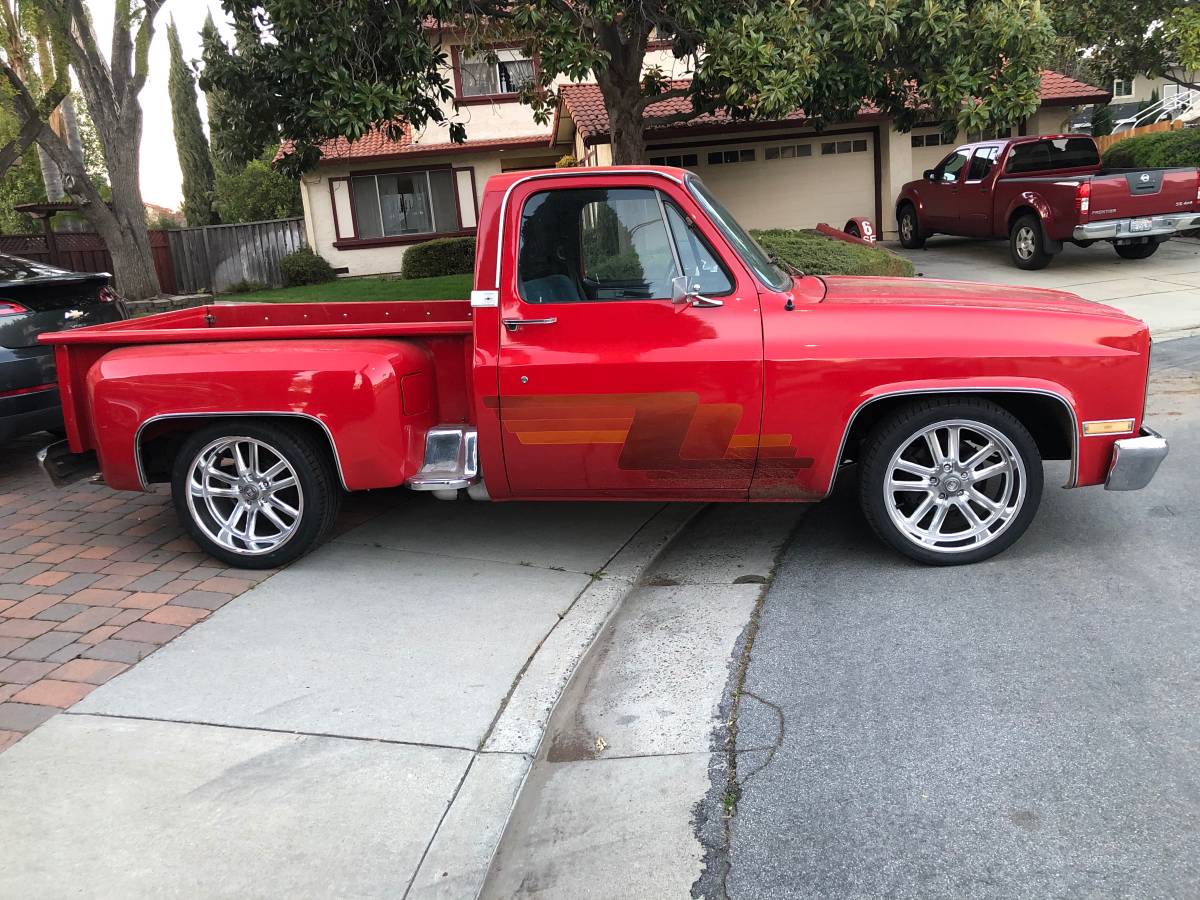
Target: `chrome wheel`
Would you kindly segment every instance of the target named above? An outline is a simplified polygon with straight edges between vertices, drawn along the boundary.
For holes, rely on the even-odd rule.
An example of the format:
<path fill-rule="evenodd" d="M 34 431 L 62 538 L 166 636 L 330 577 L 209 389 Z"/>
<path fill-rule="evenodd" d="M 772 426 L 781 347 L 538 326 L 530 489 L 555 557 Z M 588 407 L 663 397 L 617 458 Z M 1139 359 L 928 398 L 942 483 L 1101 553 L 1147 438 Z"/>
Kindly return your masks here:
<path fill-rule="evenodd" d="M 900 230 L 902 239 L 906 242 L 911 241 L 914 235 L 914 230 L 913 217 L 911 213 L 906 213 L 902 215 L 900 222 Z"/>
<path fill-rule="evenodd" d="M 1020 258 L 1027 261 L 1033 258 L 1036 251 L 1036 245 L 1037 237 L 1032 226 L 1025 225 L 1018 228 L 1015 236 L 1014 245 L 1015 251 Z"/>
<path fill-rule="evenodd" d="M 952 419 L 928 425 L 901 442 L 887 465 L 883 502 L 894 525 L 907 540 L 924 549 L 949 554 L 974 550 L 995 541 L 1012 523 L 1025 503 L 1027 479 L 1024 462 L 1009 437 L 985 423 L 961 419 Z"/>
<path fill-rule="evenodd" d="M 242 436 L 228 436 L 209 442 L 193 458 L 187 476 L 187 503 L 191 517 L 208 538 L 221 547 L 240 555 L 259 556 L 276 550 L 292 539 L 300 525 L 304 511 L 304 496 L 294 467 L 280 451 L 258 439 Z"/>

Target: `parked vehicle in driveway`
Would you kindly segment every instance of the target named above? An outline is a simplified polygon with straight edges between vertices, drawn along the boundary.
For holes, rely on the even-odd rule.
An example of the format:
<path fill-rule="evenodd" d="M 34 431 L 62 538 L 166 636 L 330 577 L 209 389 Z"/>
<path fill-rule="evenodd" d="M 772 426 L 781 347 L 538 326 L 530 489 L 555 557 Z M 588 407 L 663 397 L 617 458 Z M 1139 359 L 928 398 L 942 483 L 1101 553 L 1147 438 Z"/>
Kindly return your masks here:
<path fill-rule="evenodd" d="M 845 464 L 858 462 L 861 503 L 874 529 L 892 546 L 923 563 L 950 564 L 986 559 L 1014 542 L 1029 524 L 1042 497 L 1042 459 L 1070 460 L 1069 486 L 1143 487 L 1167 452 L 1166 442 L 1142 423 L 1151 343 L 1146 325 L 1112 308 L 1054 291 L 910 279 L 805 276 L 784 271 L 767 256 L 692 173 L 664 166 L 513 172 L 489 180 L 480 210 L 474 289 L 470 301 L 211 306 L 45 336 L 57 352 L 69 440 L 42 451 L 43 464 L 54 478 L 97 466 L 114 489 L 143 490 L 168 482 L 186 526 L 206 551 L 234 566 L 269 567 L 295 558 L 328 536 L 343 492 L 404 485 L 445 499 L 815 501 L 828 496 Z"/>
<path fill-rule="evenodd" d="M 111 275 L 72 272 L 18 257 L 0 254 L 0 445 L 15 437 L 43 430 L 62 429 L 62 417 L 58 386 L 55 376 L 53 348 L 38 344 L 37 339 L 43 333 L 114 321 L 127 317 L 124 305 L 110 285 Z"/>
<path fill-rule="evenodd" d="M 947 155 L 935 168 L 926 171 L 922 180 L 910 182 L 902 188 L 896 206 L 901 242 L 908 249 L 920 248 L 928 237 L 937 234 L 1009 239 L 1012 261 L 1021 269 L 1042 269 L 1069 242 L 1086 247 L 1097 241 L 1111 242 L 1118 255 L 1127 259 L 1148 259 L 1169 236 L 1200 224 L 1200 170 L 1196 168 L 1104 169 L 1093 137 L 1077 134 L 1027 137 L 964 144 Z"/>

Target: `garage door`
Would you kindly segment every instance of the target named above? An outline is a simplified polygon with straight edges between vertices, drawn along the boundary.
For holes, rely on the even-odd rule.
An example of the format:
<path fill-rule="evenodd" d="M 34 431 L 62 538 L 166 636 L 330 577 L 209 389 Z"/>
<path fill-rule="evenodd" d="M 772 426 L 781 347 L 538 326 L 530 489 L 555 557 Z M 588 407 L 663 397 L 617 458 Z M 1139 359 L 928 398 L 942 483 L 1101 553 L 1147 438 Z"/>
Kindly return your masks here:
<path fill-rule="evenodd" d="M 839 227 L 853 216 L 875 217 L 874 133 L 865 132 L 830 136 L 816 135 L 750 144 L 704 146 L 694 149 L 650 152 L 651 161 L 685 166 L 697 172 L 708 186 L 745 226 L 752 228 L 807 228 L 823 222 Z"/>

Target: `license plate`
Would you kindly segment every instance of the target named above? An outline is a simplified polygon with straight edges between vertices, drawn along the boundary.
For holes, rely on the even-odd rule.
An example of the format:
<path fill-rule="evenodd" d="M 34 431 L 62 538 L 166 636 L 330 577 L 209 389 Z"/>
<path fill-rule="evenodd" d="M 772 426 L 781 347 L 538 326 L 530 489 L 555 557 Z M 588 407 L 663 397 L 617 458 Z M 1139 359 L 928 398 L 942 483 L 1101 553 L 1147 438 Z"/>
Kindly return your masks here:
<path fill-rule="evenodd" d="M 1148 218 L 1139 218 L 1137 219 L 1132 219 L 1130 223 L 1130 232 L 1135 233 L 1146 232 L 1152 230 L 1152 220 Z"/>

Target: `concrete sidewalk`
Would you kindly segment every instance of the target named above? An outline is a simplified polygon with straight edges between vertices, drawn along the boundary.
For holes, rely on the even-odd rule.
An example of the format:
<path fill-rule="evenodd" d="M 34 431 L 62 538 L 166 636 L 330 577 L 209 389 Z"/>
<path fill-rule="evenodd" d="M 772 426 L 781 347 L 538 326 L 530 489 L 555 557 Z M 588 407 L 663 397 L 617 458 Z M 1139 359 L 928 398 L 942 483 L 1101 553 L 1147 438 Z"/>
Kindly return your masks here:
<path fill-rule="evenodd" d="M 647 504 L 441 504 L 416 496 L 395 512 L 362 526 L 253 589 L 0 756 L 0 896 L 189 897 L 381 896 L 474 896 L 552 709 L 574 666 L 608 615 L 696 508 Z"/>

